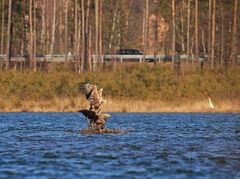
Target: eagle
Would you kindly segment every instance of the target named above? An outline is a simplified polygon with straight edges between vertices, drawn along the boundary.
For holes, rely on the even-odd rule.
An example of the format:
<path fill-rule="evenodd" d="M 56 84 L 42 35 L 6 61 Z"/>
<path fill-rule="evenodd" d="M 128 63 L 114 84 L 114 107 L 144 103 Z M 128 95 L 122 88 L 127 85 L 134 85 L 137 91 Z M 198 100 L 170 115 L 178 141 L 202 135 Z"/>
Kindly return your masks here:
<path fill-rule="evenodd" d="M 108 114 L 101 114 L 97 113 L 94 111 L 89 110 L 85 109 L 78 111 L 81 112 L 88 120 L 88 127 L 92 128 L 93 129 L 104 129 L 104 126 L 107 121 L 107 119 L 111 116 Z"/>
<path fill-rule="evenodd" d="M 101 113 L 102 110 L 101 107 L 103 104 L 106 104 L 106 100 L 102 98 L 102 93 L 103 89 L 102 88 L 98 90 L 96 85 L 90 84 L 89 83 L 85 84 L 79 83 L 78 86 L 79 90 L 83 92 L 85 94 L 86 98 L 90 103 L 90 107 L 89 110 L 96 111 L 94 112 Z"/>

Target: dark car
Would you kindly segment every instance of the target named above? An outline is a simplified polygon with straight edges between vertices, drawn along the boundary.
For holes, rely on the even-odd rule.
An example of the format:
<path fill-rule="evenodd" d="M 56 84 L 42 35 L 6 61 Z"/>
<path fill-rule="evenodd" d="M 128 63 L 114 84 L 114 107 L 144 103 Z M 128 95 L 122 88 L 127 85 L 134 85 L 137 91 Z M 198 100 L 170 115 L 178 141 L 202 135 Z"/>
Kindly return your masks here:
<path fill-rule="evenodd" d="M 117 50 L 116 54 L 119 55 L 143 55 L 143 52 L 139 50 L 135 49 L 121 49 Z"/>

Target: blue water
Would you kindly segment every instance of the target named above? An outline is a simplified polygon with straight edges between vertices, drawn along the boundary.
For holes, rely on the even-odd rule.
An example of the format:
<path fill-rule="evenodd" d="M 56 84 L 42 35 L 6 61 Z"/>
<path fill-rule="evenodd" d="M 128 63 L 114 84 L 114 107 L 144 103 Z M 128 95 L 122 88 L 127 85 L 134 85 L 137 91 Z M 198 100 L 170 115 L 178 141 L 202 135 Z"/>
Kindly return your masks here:
<path fill-rule="evenodd" d="M 77 133 L 78 130 L 86 128 L 86 122 L 81 114 L 75 113 L 0 113 L 0 178 L 185 178 L 240 178 L 240 114 L 213 114 L 196 113 L 192 114 L 178 113 L 113 113 L 107 124 L 107 128 L 130 130 L 127 134 L 83 134 Z M 75 131 L 72 134 L 66 131 Z"/>

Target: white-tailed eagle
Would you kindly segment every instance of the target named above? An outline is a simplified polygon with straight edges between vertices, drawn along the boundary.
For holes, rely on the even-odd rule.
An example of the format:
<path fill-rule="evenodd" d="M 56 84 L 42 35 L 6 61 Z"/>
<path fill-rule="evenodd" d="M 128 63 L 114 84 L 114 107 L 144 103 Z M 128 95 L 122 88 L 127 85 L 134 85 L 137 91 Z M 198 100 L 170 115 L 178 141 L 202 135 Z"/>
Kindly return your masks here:
<path fill-rule="evenodd" d="M 105 104 L 106 102 L 106 100 L 102 98 L 102 93 L 103 89 L 100 89 L 98 90 L 96 85 L 90 84 L 89 83 L 85 84 L 80 83 L 78 87 L 79 87 L 79 88 L 85 95 L 88 101 L 90 102 L 90 106 L 89 110 L 92 110 L 98 113 L 101 113 L 102 109 L 101 108 L 102 104 Z"/>
<path fill-rule="evenodd" d="M 95 129 L 103 129 L 105 124 L 107 120 L 110 116 L 109 114 L 101 114 L 97 113 L 94 111 L 83 109 L 85 110 L 81 110 L 78 112 L 81 112 L 88 120 L 88 127 Z"/>

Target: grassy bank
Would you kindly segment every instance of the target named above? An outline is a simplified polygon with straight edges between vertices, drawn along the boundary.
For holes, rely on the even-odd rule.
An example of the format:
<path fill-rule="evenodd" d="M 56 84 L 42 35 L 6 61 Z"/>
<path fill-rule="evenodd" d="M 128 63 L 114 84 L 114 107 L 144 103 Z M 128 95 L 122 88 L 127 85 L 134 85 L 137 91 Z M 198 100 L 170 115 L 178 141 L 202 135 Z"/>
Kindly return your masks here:
<path fill-rule="evenodd" d="M 104 95 L 108 100 L 108 104 L 104 107 L 104 111 L 137 112 L 149 111 L 153 112 L 160 111 L 166 112 L 170 111 L 179 112 L 201 112 L 210 110 L 208 104 L 207 98 L 211 97 L 216 108 L 215 110 L 221 112 L 240 112 L 240 69 L 239 67 L 200 71 L 189 72 L 182 75 L 175 74 L 166 68 L 161 66 L 152 67 L 144 65 L 139 65 L 135 66 L 130 66 L 123 69 L 112 72 L 91 72 L 79 74 L 70 71 L 56 70 L 52 70 L 48 72 L 26 72 L 14 71 L 0 72 L 0 111 L 76 111 L 89 105 L 83 95 L 78 91 L 77 84 L 81 82 L 95 83 L 100 87 L 104 88 Z"/>

